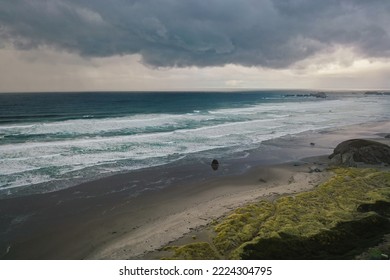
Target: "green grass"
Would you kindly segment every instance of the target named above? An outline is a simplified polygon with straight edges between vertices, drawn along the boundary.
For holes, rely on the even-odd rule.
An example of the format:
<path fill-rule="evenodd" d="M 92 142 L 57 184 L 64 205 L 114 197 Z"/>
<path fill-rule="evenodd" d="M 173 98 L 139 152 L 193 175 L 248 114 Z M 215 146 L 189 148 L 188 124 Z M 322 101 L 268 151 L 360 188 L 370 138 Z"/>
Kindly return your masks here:
<path fill-rule="evenodd" d="M 197 243 L 192 243 L 182 246 L 173 246 L 165 248 L 165 250 L 173 252 L 173 255 L 168 259 L 179 260 L 216 260 L 221 258 L 216 251 L 211 247 L 209 243 L 205 242 L 195 242 Z"/>
<path fill-rule="evenodd" d="M 171 248 L 174 252 L 174 259 L 214 259 L 218 258 L 229 259 L 295 259 L 314 258 L 323 259 L 353 258 L 353 255 L 363 251 L 379 242 L 382 235 L 390 231 L 390 172 L 378 171 L 374 169 L 338 168 L 332 171 L 336 174 L 330 179 L 312 191 L 307 192 L 292 196 L 281 197 L 273 202 L 261 201 L 237 209 L 213 227 L 215 234 L 209 242 L 199 242 Z"/>

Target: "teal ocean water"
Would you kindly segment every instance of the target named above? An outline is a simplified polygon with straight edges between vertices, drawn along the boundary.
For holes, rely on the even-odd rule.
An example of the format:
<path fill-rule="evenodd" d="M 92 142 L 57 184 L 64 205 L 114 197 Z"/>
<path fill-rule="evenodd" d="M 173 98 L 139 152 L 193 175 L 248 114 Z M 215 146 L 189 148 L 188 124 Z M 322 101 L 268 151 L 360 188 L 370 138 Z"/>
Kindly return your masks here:
<path fill-rule="evenodd" d="M 18 93 L 0 94 L 0 197 L 53 191 L 104 176 L 183 161 L 210 159 L 223 155 L 233 157 L 237 154 L 259 148 L 263 141 L 311 130 L 318 130 L 373 121 L 390 120 L 390 96 L 382 96 L 346 93 L 328 94 L 328 98 L 317 98 L 300 91 L 259 91 L 255 92 L 190 92 L 160 93 L 152 92 L 132 93 L 120 92 L 58 93 Z"/>

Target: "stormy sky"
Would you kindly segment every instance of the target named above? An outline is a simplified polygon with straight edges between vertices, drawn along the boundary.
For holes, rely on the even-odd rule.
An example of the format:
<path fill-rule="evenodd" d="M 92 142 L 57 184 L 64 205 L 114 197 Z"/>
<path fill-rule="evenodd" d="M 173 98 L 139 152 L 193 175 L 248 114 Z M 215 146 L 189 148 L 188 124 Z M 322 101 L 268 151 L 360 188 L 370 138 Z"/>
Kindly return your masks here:
<path fill-rule="evenodd" d="M 390 88 L 390 0 L 220 0 L 28 0 L 0 0 L 0 91 L 127 90 L 184 90 L 238 88 L 276 88 L 383 89 Z"/>

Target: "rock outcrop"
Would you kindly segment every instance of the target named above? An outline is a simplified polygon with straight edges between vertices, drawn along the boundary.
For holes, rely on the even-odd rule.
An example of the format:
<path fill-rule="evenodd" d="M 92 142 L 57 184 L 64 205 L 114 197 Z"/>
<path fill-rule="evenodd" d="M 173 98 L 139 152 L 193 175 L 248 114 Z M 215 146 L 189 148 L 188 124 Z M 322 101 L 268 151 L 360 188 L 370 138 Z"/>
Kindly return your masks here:
<path fill-rule="evenodd" d="M 316 93 L 311 93 L 310 96 L 318 98 L 327 98 L 327 95 L 323 92 L 318 92 Z"/>
<path fill-rule="evenodd" d="M 332 164 L 339 165 L 348 166 L 352 167 L 357 166 L 357 163 L 374 164 L 390 164 L 390 146 L 374 141 L 359 139 L 351 139 L 353 140 L 348 140 L 341 143 L 335 148 L 333 154 L 329 156 Z"/>
<path fill-rule="evenodd" d="M 300 94 L 288 94 L 282 96 L 286 97 L 310 97 L 323 98 L 327 98 L 327 96 L 325 92 L 316 92 L 318 93 L 302 94 L 304 93 Z"/>

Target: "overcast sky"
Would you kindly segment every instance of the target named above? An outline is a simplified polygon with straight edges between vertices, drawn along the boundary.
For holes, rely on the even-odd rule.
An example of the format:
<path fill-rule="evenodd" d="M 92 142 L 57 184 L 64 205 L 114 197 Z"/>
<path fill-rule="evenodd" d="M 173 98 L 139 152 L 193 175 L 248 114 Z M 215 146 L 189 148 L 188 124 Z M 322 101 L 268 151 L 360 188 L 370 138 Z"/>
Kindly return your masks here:
<path fill-rule="evenodd" d="M 390 0 L 384 0 L 152 0 L 0 0 L 0 91 L 50 91 L 121 90 L 178 90 L 284 88 L 335 89 L 390 89 Z"/>

